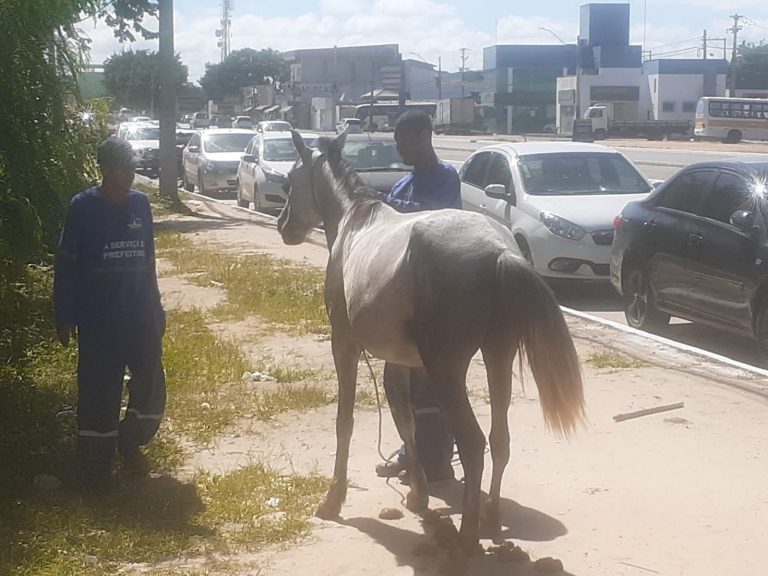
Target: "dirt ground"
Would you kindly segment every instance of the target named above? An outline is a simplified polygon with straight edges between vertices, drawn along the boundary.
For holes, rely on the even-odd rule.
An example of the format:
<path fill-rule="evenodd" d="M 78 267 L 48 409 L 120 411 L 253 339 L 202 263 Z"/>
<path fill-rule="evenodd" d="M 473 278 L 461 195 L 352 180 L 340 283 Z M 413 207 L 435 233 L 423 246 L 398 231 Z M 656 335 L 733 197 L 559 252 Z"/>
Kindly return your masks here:
<path fill-rule="evenodd" d="M 516 381 L 509 415 L 512 455 L 502 490 L 503 535 L 527 551 L 533 560 L 549 556 L 562 560 L 566 574 L 596 576 L 646 575 L 755 576 L 766 574 L 764 554 L 768 535 L 768 396 L 745 391 L 724 382 L 723 368 L 696 357 L 646 343 L 643 338 L 618 333 L 577 318 L 568 318 L 583 364 L 589 424 L 569 441 L 559 440 L 545 430 L 532 377 L 524 378 L 525 389 Z M 419 519 L 402 506 L 407 487 L 376 477 L 378 418 L 375 407 L 357 410 L 350 462 L 350 490 L 340 521 L 314 521 L 311 535 L 297 545 L 272 549 L 237 559 L 262 570 L 244 569 L 243 574 L 287 575 L 426 575 L 463 572 L 445 552 L 435 550 Z M 335 405 L 308 412 L 284 414 L 272 423 L 254 426 L 250 422 L 218 439 L 214 448 L 194 454 L 187 469 L 231 470 L 252 460 L 267 461 L 278 469 L 331 475 L 335 445 Z M 158 223 L 158 229 L 183 231 L 197 243 L 234 253 L 265 252 L 315 266 L 324 266 L 326 254 L 322 236 L 299 247 L 283 247 L 273 221 L 225 206 L 193 199 L 188 203 L 201 217 L 174 218 Z M 265 355 L 314 367 L 329 375 L 323 384 L 334 387 L 331 351 L 328 340 L 279 334 L 257 340 L 248 337 L 257 328 L 243 321 L 217 325 L 215 330 L 240 342 L 254 362 Z M 224 294 L 219 288 L 201 288 L 166 273 L 160 279 L 166 307 L 212 307 Z M 532 562 L 503 563 L 491 555 L 471 559 L 463 573 L 482 576 L 537 574 Z M 481 358 L 474 359 L 467 384 L 481 426 L 488 431 L 490 417 Z M 430 507 L 450 513 L 458 525 L 463 484 L 456 481 L 432 485 Z M 592 354 L 617 347 L 646 361 L 641 367 L 597 370 L 585 361 Z M 613 415 L 683 401 L 684 409 L 616 423 Z M 382 449 L 388 455 L 400 445 L 387 411 L 383 416 Z M 378 512 L 385 507 L 401 508 L 405 517 L 396 521 L 378 520 Z M 361 363 L 361 389 L 373 392 L 365 365 Z M 491 465 L 487 453 L 484 488 L 488 488 Z M 766 383 L 754 378 L 749 382 L 758 393 Z M 175 566 L 200 566 L 200 562 L 179 561 Z M 461 464 L 455 461 L 457 479 L 462 478 Z M 732 382 L 750 378 L 734 372 Z"/>

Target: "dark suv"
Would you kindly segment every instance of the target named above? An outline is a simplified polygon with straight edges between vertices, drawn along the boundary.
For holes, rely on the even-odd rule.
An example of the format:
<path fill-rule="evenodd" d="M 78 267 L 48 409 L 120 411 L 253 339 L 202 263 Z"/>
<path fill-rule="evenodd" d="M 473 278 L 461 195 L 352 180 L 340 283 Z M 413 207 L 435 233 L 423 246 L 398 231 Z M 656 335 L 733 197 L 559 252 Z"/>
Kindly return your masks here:
<path fill-rule="evenodd" d="M 671 315 L 756 337 L 763 353 L 768 352 L 768 190 L 768 155 L 754 159 L 710 162 L 691 165 L 663 184 L 646 199 L 629 203 L 613 223 L 616 232 L 611 255 L 611 281 L 623 297 L 625 314 L 628 324 L 638 329 L 657 330 L 668 324 Z"/>

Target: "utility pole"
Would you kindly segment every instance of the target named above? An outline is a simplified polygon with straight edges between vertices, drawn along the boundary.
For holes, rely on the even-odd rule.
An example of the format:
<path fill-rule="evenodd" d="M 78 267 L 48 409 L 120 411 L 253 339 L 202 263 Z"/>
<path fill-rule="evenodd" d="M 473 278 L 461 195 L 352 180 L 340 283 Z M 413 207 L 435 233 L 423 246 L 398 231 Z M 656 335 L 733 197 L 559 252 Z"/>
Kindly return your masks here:
<path fill-rule="evenodd" d="M 737 13 L 730 16 L 734 22 L 733 27 L 728 29 L 728 32 L 733 32 L 733 38 L 730 77 L 731 75 L 730 90 L 730 97 L 736 97 L 736 71 L 737 49 L 737 38 L 738 32 L 742 30 L 742 26 L 739 25 L 740 21 L 746 17 Z"/>
<path fill-rule="evenodd" d="M 439 55 L 438 60 L 438 69 L 437 84 L 438 96 L 438 100 L 442 100 L 442 73 L 441 58 Z"/>
<path fill-rule="evenodd" d="M 333 50 L 333 60 L 332 83 L 332 130 L 336 130 L 337 117 L 336 110 L 337 100 L 336 102 L 337 84 L 337 45 L 334 45 Z"/>
<path fill-rule="evenodd" d="M 707 51 L 708 51 L 707 40 L 707 31 L 706 28 L 703 32 L 703 60 L 707 60 L 708 56 Z"/>
<path fill-rule="evenodd" d="M 222 10 L 221 27 L 214 32 L 219 39 L 217 45 L 221 50 L 221 63 L 229 56 L 231 49 L 231 14 L 233 6 L 233 0 L 222 0 Z"/>
<path fill-rule="evenodd" d="M 160 195 L 176 199 L 178 197 L 177 188 L 176 129 L 176 78 L 174 72 L 175 57 L 174 46 L 173 0 L 159 0 L 159 108 L 160 140 L 159 161 L 160 165 L 159 182 Z"/>
<path fill-rule="evenodd" d="M 466 68 L 466 62 L 468 58 L 467 51 L 468 53 L 468 49 L 464 47 L 460 48 L 461 54 L 461 62 L 460 73 L 461 93 L 461 97 L 464 98 L 464 93 L 465 89 L 464 84 L 464 72 Z"/>

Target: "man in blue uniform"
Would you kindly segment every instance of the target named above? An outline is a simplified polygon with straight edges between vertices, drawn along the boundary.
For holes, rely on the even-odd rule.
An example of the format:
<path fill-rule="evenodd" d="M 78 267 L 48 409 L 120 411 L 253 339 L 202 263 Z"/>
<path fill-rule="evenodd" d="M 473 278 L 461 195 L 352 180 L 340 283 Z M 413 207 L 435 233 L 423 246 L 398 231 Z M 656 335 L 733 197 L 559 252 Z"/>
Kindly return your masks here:
<path fill-rule="evenodd" d="M 414 167 L 413 172 L 396 183 L 386 198 L 385 202 L 400 212 L 413 212 L 449 208 L 461 209 L 460 185 L 458 175 L 453 166 L 439 160 L 432 145 L 432 120 L 426 113 L 419 111 L 407 111 L 397 121 L 394 135 L 398 151 L 405 163 Z M 432 395 L 428 378 L 425 369 L 410 369 L 411 396 L 414 416 L 417 455 L 429 482 L 453 479 L 454 473 L 451 464 L 453 453 L 453 438 L 444 413 Z M 400 474 L 405 468 L 402 448 L 398 458 L 395 462 L 379 464 L 376 468 L 378 476 L 389 477 Z M 386 384 L 387 372 L 386 365 L 384 376 Z"/>
<path fill-rule="evenodd" d="M 166 394 L 161 342 L 165 327 L 165 316 L 161 304 L 155 265 L 153 221 L 149 201 L 145 195 L 131 188 L 135 172 L 134 154 L 128 141 L 109 137 L 98 146 L 97 160 L 103 177 L 101 185 L 81 192 L 72 199 L 61 236 L 55 271 L 54 299 L 58 339 L 66 347 L 76 330 L 78 341 L 78 474 L 83 486 L 95 488 L 102 487 L 110 480 L 112 461 L 117 448 L 127 471 L 146 475 L 148 467 L 139 447 L 149 442 L 157 432 L 165 408 Z M 124 418 L 120 420 L 121 399 L 126 368 L 130 372 L 128 405 Z"/>

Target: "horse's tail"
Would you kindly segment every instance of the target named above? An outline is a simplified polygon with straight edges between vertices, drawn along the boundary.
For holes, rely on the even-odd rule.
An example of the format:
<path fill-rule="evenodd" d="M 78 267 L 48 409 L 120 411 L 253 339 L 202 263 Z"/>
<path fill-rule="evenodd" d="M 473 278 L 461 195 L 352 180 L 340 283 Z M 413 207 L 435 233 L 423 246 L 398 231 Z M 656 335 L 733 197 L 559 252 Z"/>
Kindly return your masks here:
<path fill-rule="evenodd" d="M 568 327 L 553 293 L 541 277 L 525 262 L 517 258 L 510 251 L 499 255 L 496 268 L 497 284 L 504 313 L 500 317 L 516 334 L 520 353 L 526 353 L 539 393 L 540 401 L 547 427 L 562 436 L 569 436 L 585 418 L 585 412 L 580 363 Z"/>

